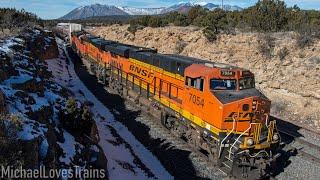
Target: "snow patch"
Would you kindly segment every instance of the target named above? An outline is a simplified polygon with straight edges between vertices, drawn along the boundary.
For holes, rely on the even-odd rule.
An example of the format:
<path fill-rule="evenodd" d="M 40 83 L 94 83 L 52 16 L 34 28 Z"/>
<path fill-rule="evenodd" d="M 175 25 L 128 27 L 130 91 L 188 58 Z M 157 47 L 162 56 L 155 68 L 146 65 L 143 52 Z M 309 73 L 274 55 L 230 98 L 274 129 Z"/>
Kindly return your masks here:
<path fill-rule="evenodd" d="M 46 133 L 48 129 L 47 128 L 44 124 L 41 124 L 33 120 L 28 119 L 24 117 L 23 119 L 22 117 L 22 132 L 21 130 L 18 134 L 19 139 L 24 140 L 31 140 L 36 138 L 40 136 L 43 137 L 45 137 L 45 133 Z"/>
<path fill-rule="evenodd" d="M 41 142 L 40 147 L 40 156 L 42 159 L 46 157 L 48 151 L 49 145 L 47 139 L 45 139 Z"/>
<path fill-rule="evenodd" d="M 19 76 L 12 76 L 8 79 L 4 81 L 4 84 L 7 85 L 16 84 L 20 84 L 25 83 L 25 82 L 30 80 L 34 78 L 33 77 L 27 74 L 22 74 Z"/>
<path fill-rule="evenodd" d="M 68 165 L 72 162 L 73 158 L 76 154 L 76 149 L 77 145 L 79 147 L 82 145 L 78 143 L 77 143 L 74 138 L 71 134 L 65 131 L 63 131 L 64 138 L 64 142 L 63 143 L 59 143 L 58 141 L 59 146 L 63 149 L 64 155 L 58 159 L 62 162 Z"/>

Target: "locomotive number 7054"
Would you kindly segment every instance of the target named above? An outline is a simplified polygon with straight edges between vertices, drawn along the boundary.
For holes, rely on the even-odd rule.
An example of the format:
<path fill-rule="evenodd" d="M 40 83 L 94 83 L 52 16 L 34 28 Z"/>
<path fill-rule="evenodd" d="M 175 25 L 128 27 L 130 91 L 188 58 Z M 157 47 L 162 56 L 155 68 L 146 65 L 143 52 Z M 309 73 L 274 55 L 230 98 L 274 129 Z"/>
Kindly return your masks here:
<path fill-rule="evenodd" d="M 204 107 L 204 99 L 195 95 L 191 93 L 189 93 L 189 101 L 190 101 L 198 106 Z"/>

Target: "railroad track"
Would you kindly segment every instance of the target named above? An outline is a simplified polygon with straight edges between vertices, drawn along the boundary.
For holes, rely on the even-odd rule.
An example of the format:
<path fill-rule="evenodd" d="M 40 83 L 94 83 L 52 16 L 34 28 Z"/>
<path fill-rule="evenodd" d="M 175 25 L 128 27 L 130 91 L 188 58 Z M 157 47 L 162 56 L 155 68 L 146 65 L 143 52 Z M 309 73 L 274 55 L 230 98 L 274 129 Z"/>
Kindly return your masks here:
<path fill-rule="evenodd" d="M 298 155 L 302 156 L 313 162 L 319 163 L 320 165 L 320 146 L 313 143 L 304 139 L 302 135 L 294 131 L 290 130 L 290 128 L 281 126 L 278 126 L 278 129 L 286 145 L 293 149 L 297 150 Z M 306 128 L 299 126 L 299 128 L 305 130 L 310 133 L 315 135 L 316 136 L 320 136 L 320 134 L 314 131 L 311 131 L 307 128 Z"/>

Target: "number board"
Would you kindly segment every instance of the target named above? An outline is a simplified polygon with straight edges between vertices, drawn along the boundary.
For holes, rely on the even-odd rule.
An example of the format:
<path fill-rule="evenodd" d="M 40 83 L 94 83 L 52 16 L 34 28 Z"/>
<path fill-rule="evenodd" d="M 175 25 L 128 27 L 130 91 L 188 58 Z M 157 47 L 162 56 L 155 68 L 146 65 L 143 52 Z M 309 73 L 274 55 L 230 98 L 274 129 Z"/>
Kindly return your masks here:
<path fill-rule="evenodd" d="M 221 75 L 224 76 L 235 76 L 235 72 L 233 71 L 221 71 Z"/>

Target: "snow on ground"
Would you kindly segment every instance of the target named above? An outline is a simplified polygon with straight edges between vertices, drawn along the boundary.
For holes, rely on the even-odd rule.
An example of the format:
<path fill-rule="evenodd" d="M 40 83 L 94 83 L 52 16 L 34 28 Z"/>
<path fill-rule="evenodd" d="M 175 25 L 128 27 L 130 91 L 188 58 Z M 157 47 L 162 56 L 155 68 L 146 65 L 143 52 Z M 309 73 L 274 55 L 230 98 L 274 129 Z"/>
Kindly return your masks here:
<path fill-rule="evenodd" d="M 0 43 L 0 51 L 7 53 L 8 53 L 12 52 L 11 47 L 15 45 L 21 44 L 25 41 L 19 38 L 9 38 L 1 42 Z"/>
<path fill-rule="evenodd" d="M 11 61 L 13 65 L 18 72 L 18 76 L 12 76 L 0 83 L 0 89 L 4 94 L 7 99 L 6 104 L 9 111 L 11 113 L 20 121 L 21 126 L 21 130 L 18 134 L 18 138 L 22 140 L 30 140 L 34 139 L 38 137 L 45 137 L 45 133 L 46 133 L 48 129 L 45 125 L 33 120 L 29 119 L 24 113 L 28 112 L 26 104 L 22 103 L 16 95 L 16 93 L 20 91 L 13 88 L 13 84 L 20 84 L 32 79 L 33 77 L 33 73 L 17 66 L 19 65 L 28 65 L 28 60 L 25 58 L 31 58 L 27 56 L 18 52 L 12 57 Z M 24 40 L 15 37 L 11 37 L 0 41 L 0 54 L 6 54 L 8 55 L 15 51 L 11 48 L 16 45 L 23 46 Z M 41 108 L 44 105 L 48 105 L 47 101 L 43 99 L 39 99 L 37 95 L 33 93 L 33 96 L 36 102 L 31 108 L 34 110 Z M 45 141 L 41 151 L 46 152 L 45 145 Z M 18 58 L 20 57 L 24 57 L 24 59 Z"/>
<path fill-rule="evenodd" d="M 27 118 L 20 115 L 20 118 L 22 122 L 22 129 L 18 134 L 19 138 L 22 140 L 30 140 L 34 139 L 38 137 L 45 137 L 45 133 L 46 133 L 48 129 L 47 129 L 46 125 L 39 123 L 33 120 L 27 119 Z"/>
<path fill-rule="evenodd" d="M 115 145 L 111 142 L 117 139 L 112 134 L 108 126 L 112 126 L 123 139 L 130 145 L 135 155 L 137 155 L 144 165 L 150 169 L 157 179 L 174 179 L 164 168 L 155 156 L 149 151 L 137 140 L 135 138 L 123 124 L 115 120 L 115 119 L 109 110 L 90 92 L 77 76 L 74 70 L 74 67 L 72 62 L 68 65 L 63 57 L 61 59 L 47 60 L 49 70 L 52 71 L 55 81 L 69 89 L 74 93 L 76 98 L 84 102 L 90 100 L 94 105 L 91 109 L 94 114 L 100 138 L 99 144 L 102 148 L 108 160 L 108 166 L 109 178 L 111 179 L 150 179 L 144 171 L 133 162 L 134 157 L 130 149 L 126 148 L 125 144 Z M 129 164 L 134 168 L 130 170 L 124 169 L 120 164 L 124 162 Z M 58 46 L 62 46 L 63 42 L 57 38 Z M 103 119 L 99 116 L 105 117 Z M 62 52 L 60 52 L 60 53 L 62 57 Z"/>
<path fill-rule="evenodd" d="M 4 84 L 8 85 L 13 84 L 18 84 L 25 83 L 27 81 L 32 79 L 33 77 L 27 74 L 22 74 L 18 76 L 12 76 L 8 79 L 4 81 Z"/>
<path fill-rule="evenodd" d="M 72 135 L 66 131 L 63 131 L 64 141 L 65 142 L 61 143 L 57 142 L 64 151 L 64 153 L 63 157 L 60 157 L 60 162 L 62 162 L 68 165 L 72 162 L 73 158 L 76 154 L 76 149 L 83 145 L 77 143 Z"/>
<path fill-rule="evenodd" d="M 41 141 L 39 149 L 40 160 L 43 160 L 47 156 L 49 144 L 45 134 L 48 132 L 48 127 L 46 123 L 37 121 L 29 114 L 36 113 L 44 107 L 49 107 L 53 104 L 55 104 L 60 100 L 65 99 L 53 91 L 62 89 L 57 84 L 53 83 L 49 85 L 44 84 L 45 91 L 44 92 L 44 96 L 37 93 L 32 93 L 24 88 L 20 87 L 20 88 L 16 86 L 21 85 L 31 80 L 36 80 L 36 82 L 44 82 L 45 78 L 37 74 L 37 68 L 45 68 L 44 63 L 38 60 L 34 60 L 31 56 L 30 51 L 24 50 L 25 46 L 25 41 L 19 38 L 11 37 L 4 40 L 0 40 L 0 55 L 4 57 L 7 56 L 9 61 L 0 62 L 4 63 L 3 68 L 12 66 L 15 71 L 14 76 L 8 72 L 5 73 L 10 77 L 5 77 L 4 81 L 0 81 L 0 91 L 4 94 L 6 106 L 9 113 L 8 121 L 16 120 L 16 122 L 21 128 L 17 134 L 17 138 L 18 138 L 24 141 L 30 141 L 36 139 Z M 36 37 L 39 31 L 24 35 L 29 35 Z M 57 116 L 57 111 L 54 107 L 54 116 Z M 14 48 L 14 46 L 19 47 L 21 48 Z M 69 157 L 67 153 L 67 157 Z"/>

